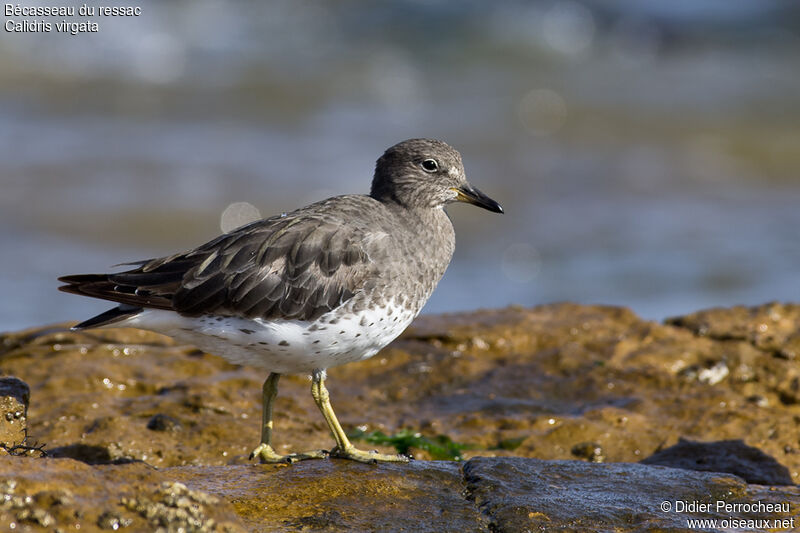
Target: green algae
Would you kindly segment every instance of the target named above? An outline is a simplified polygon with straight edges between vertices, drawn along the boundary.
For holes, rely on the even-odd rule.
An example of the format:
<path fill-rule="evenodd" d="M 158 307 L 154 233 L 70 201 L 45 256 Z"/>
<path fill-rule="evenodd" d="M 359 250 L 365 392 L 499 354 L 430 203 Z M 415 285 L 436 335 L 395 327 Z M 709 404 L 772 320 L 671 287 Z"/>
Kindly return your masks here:
<path fill-rule="evenodd" d="M 412 448 L 423 450 L 430 454 L 431 458 L 435 460 L 446 460 L 463 461 L 462 451 L 475 448 L 468 444 L 454 442 L 451 438 L 445 435 L 439 435 L 432 437 L 428 437 L 419 432 L 409 429 L 403 429 L 391 435 L 387 435 L 380 431 L 366 432 L 360 429 L 356 429 L 348 433 L 348 438 L 355 440 L 361 440 L 371 444 L 391 446 L 395 448 L 398 453 L 407 455 Z"/>

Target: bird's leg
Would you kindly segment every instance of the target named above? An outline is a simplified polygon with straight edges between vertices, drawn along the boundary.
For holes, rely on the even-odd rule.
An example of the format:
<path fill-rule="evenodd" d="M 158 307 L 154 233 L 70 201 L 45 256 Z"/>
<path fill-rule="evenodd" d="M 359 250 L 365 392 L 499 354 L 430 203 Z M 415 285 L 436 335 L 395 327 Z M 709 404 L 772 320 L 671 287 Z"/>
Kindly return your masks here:
<path fill-rule="evenodd" d="M 322 450 L 316 450 L 308 452 L 296 454 L 281 455 L 275 452 L 271 445 L 271 441 L 273 426 L 273 408 L 278 389 L 277 385 L 280 377 L 280 373 L 271 373 L 264 383 L 262 389 L 262 422 L 261 443 L 250 453 L 250 459 L 257 457 L 264 463 L 290 463 L 301 460 L 310 459 L 323 458 L 327 456 L 326 452 Z"/>
<path fill-rule="evenodd" d="M 366 463 L 385 462 L 408 462 L 410 458 L 404 455 L 383 454 L 373 451 L 363 451 L 355 448 L 350 442 L 335 415 L 329 399 L 329 393 L 324 384 L 325 376 L 324 370 L 315 370 L 312 376 L 312 397 L 323 415 L 332 433 L 337 446 L 329 452 L 332 457 L 344 458 Z"/>

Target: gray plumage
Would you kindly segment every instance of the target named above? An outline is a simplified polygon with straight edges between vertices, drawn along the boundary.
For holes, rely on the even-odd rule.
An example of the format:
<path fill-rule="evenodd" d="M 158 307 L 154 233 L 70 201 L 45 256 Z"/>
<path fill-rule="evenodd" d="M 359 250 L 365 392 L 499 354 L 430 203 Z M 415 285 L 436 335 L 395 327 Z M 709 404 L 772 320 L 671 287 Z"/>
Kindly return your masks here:
<path fill-rule="evenodd" d="M 500 213 L 501 206 L 467 184 L 459 152 L 441 141 L 414 138 L 389 148 L 377 162 L 370 195 L 349 195 L 334 197 L 282 215 L 251 223 L 221 236 L 193 250 L 166 257 L 131 263 L 137 267 L 121 273 L 64 276 L 62 291 L 114 301 L 123 305 L 76 326 L 80 328 L 109 324 L 135 315 L 144 308 L 168 309 L 185 316 L 233 316 L 252 319 L 313 321 L 326 313 L 343 306 L 352 309 L 379 303 L 390 295 L 397 297 L 416 314 L 430 295 L 450 262 L 455 243 L 453 227 L 443 209 L 446 204 L 460 199 Z"/>
<path fill-rule="evenodd" d="M 370 195 L 348 195 L 331 198 L 287 214 L 248 224 L 191 251 L 131 264 L 136 268 L 120 273 L 64 276 L 61 290 L 118 302 L 119 306 L 75 326 L 75 329 L 113 325 L 138 327 L 163 333 L 239 364 L 255 365 L 271 372 L 262 388 L 261 442 L 250 455 L 266 462 L 287 462 L 333 456 L 364 462 L 409 460 L 407 456 L 361 451 L 353 446 L 335 416 L 324 381 L 326 368 L 369 358 L 398 336 L 412 321 L 431 294 L 451 260 L 455 244 L 454 229 L 443 208 L 449 203 L 462 200 L 499 213 L 503 208 L 467 183 L 459 153 L 440 140 L 412 139 L 389 148 L 377 162 Z M 309 373 L 312 377 L 312 395 L 336 442 L 334 449 L 281 455 L 272 448 L 272 415 L 280 374 Z"/>

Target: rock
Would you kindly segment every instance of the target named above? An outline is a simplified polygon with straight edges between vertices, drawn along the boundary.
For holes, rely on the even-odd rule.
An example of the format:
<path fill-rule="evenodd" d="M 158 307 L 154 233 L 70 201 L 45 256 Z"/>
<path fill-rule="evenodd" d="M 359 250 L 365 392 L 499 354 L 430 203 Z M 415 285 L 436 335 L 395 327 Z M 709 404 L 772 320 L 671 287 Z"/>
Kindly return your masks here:
<path fill-rule="evenodd" d="M 30 396 L 30 389 L 25 382 L 15 377 L 0 377 L 0 453 L 13 453 L 24 446 L 27 438 L 27 413 Z"/>
<path fill-rule="evenodd" d="M 247 531 L 231 504 L 213 495 L 189 488 L 143 463 L 114 466 L 91 466 L 69 459 L 37 459 L 25 457 L 0 457 L 0 531 L 38 531 L 79 530 L 83 532 L 106 531 L 124 527 L 131 531 L 177 531 L 195 532 L 214 531 L 234 533 Z"/>
<path fill-rule="evenodd" d="M 387 532 L 414 531 L 425 532 L 460 531 L 488 532 L 487 521 L 478 508 L 464 497 L 462 476 L 459 463 L 436 461 L 414 461 L 409 464 L 366 465 L 343 460 L 323 460 L 298 463 L 290 467 L 270 465 L 240 465 L 229 467 L 187 467 L 166 469 L 166 474 L 190 487 L 214 494 L 227 501 L 235 501 L 238 514 L 251 529 L 265 531 L 376 531 Z"/>
<path fill-rule="evenodd" d="M 191 490 L 181 483 L 173 481 L 164 481 L 156 489 L 146 494 L 122 497 L 119 502 L 124 508 L 137 514 L 146 520 L 149 526 L 162 528 L 168 531 L 204 532 L 209 531 L 229 531 L 239 528 L 230 523 L 220 526 L 215 518 L 210 516 L 215 507 L 221 503 L 219 499 L 209 494 L 195 490 Z M 130 525 L 134 520 L 130 518 L 118 518 L 115 514 L 110 521 L 111 525 L 125 521 Z M 109 515 L 107 511 L 98 518 L 98 525 L 108 522 Z"/>
<path fill-rule="evenodd" d="M 147 429 L 154 431 L 180 431 L 182 428 L 182 424 L 176 418 L 160 413 L 150 418 L 147 424 Z"/>
<path fill-rule="evenodd" d="M 773 302 L 754 307 L 736 306 L 732 308 L 717 308 L 699 311 L 685 316 L 669 318 L 666 323 L 687 328 L 697 334 L 719 340 L 737 340 L 746 341 L 763 350 L 770 351 L 790 359 L 796 358 L 800 345 L 800 332 L 797 327 L 800 322 L 800 306 Z"/>
<path fill-rule="evenodd" d="M 768 485 L 794 485 L 793 481 L 787 469 L 773 458 L 756 448 L 745 445 L 742 440 L 732 440 L 712 442 L 695 442 L 680 438 L 678 444 L 657 452 L 642 461 L 643 464 L 660 465 L 699 471 L 731 473 L 740 477 L 749 483 Z"/>
<path fill-rule="evenodd" d="M 466 462 L 416 461 L 409 464 L 366 465 L 342 460 L 309 461 L 290 465 L 185 466 L 155 470 L 143 464 L 89 466 L 71 459 L 0 458 L 0 530 L 45 531 L 76 529 L 90 532 L 121 528 L 131 531 L 288 531 L 375 531 L 396 532 L 577 530 L 581 531 L 688 530 L 687 519 L 713 519 L 721 522 L 715 529 L 726 529 L 721 520 L 786 521 L 788 531 L 800 493 L 798 487 L 769 488 L 748 484 L 733 476 L 630 463 L 598 464 L 576 461 L 546 461 L 524 458 L 474 458 Z M 719 510 L 717 502 L 728 504 L 760 502 L 774 506 L 770 511 Z M 677 506 L 698 503 L 712 507 L 702 511 Z"/>
<path fill-rule="evenodd" d="M 67 445 L 53 448 L 48 451 L 48 456 L 59 458 L 71 458 L 89 464 L 119 464 L 134 461 L 125 457 L 115 456 L 112 450 L 112 447 L 96 446 L 79 443 Z"/>
<path fill-rule="evenodd" d="M 657 501 L 656 491 L 687 476 L 703 481 L 702 490 L 716 490 L 712 479 L 729 479 L 737 495 L 761 497 L 760 489 L 732 476 L 636 464 L 686 439 L 708 443 L 737 440 L 765 455 L 739 457 L 726 468 L 755 482 L 800 483 L 800 368 L 792 346 L 800 337 L 800 306 L 785 304 L 700 312 L 662 324 L 642 320 L 627 309 L 558 303 L 529 309 L 514 308 L 418 318 L 403 336 L 370 360 L 330 369 L 327 385 L 344 430 L 363 436 L 355 445 L 391 453 L 395 446 L 406 448 L 417 458 L 495 456 L 494 462 L 469 461 L 471 479 L 491 479 L 499 474 L 487 465 L 522 476 L 555 460 L 559 465 L 550 492 L 584 491 L 592 476 L 603 482 L 608 498 L 621 508 L 613 521 L 628 513 L 630 530 L 640 520 L 660 528 L 674 523 L 639 504 Z M 120 328 L 73 333 L 61 326 L 1 335 L 0 354 L 4 373 L 17 375 L 33 386 L 35 397 L 29 411 L 28 432 L 51 453 L 83 468 L 70 483 L 98 484 L 117 469 L 133 469 L 150 492 L 127 491 L 128 504 L 96 509 L 82 527 L 108 527 L 143 518 L 136 509 L 148 509 L 167 497 L 162 482 L 177 482 L 228 501 L 249 528 L 261 519 L 279 529 L 323 530 L 362 524 L 355 502 L 371 501 L 373 493 L 359 493 L 354 480 L 363 480 L 381 503 L 367 507 L 378 524 L 409 524 L 407 512 L 438 524 L 451 521 L 468 530 L 497 529 L 516 512 L 490 499 L 476 480 L 471 500 L 453 496 L 466 486 L 459 463 L 415 462 L 410 465 L 352 465 L 333 460 L 287 466 L 255 466 L 246 458 L 259 439 L 261 389 L 266 372 L 229 363 L 153 333 Z M 307 377 L 285 376 L 275 407 L 274 445 L 279 453 L 332 446 L 332 439 L 310 395 Z M 654 490 L 634 499 L 620 479 L 629 473 L 643 490 L 649 478 Z M 439 497 L 429 502 L 410 501 L 414 483 L 428 491 L 439 486 Z M 796 488 L 776 485 L 770 494 L 797 502 Z M 58 506 L 46 507 L 30 520 L 46 522 L 45 511 L 60 525 Z M 504 462 L 511 455 L 531 459 L 531 463 Z M 535 501 L 523 490 L 520 510 Z M 307 507 L 293 508 L 288 497 L 308 502 Z M 35 461 L 15 464 L 22 476 Z M 542 480 L 529 484 L 530 491 L 542 489 Z M 688 488 L 673 497 L 694 497 Z M 552 511 L 550 520 L 567 519 Z M 392 494 L 390 485 L 404 487 Z"/>
<path fill-rule="evenodd" d="M 716 520 L 718 525 L 707 529 L 739 529 L 724 526 L 723 520 L 753 520 L 756 527 L 746 529 L 764 530 L 773 527 L 777 520 L 786 520 L 786 529 L 800 525 L 795 503 L 800 493 L 795 486 L 784 491 L 771 491 L 761 487 L 749 486 L 737 477 L 626 463 L 600 465 L 574 461 L 545 461 L 521 458 L 475 458 L 463 466 L 467 497 L 481 509 L 490 521 L 490 530 L 515 532 L 560 530 L 581 531 L 640 531 L 663 530 L 688 531 L 702 526 L 691 527 L 687 520 L 698 519 Z M 773 504 L 773 510 L 757 512 L 719 508 L 717 502 L 732 504 L 761 502 Z M 703 504 L 709 508 L 699 512 L 690 510 L 689 503 Z"/>
<path fill-rule="evenodd" d="M 601 463 L 605 461 L 605 456 L 602 448 L 599 444 L 590 442 L 583 442 L 572 447 L 571 452 L 573 456 L 597 463 Z"/>

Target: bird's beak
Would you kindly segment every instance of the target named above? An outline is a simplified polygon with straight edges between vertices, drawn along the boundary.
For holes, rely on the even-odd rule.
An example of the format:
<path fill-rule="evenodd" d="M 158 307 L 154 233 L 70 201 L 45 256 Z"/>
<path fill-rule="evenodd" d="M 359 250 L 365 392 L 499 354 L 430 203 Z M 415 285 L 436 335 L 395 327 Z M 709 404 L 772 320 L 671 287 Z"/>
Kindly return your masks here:
<path fill-rule="evenodd" d="M 453 189 L 457 194 L 457 200 L 463 202 L 472 204 L 496 213 L 504 213 L 504 211 L 500 204 L 493 200 L 476 188 L 475 188 L 468 184 L 463 185 L 463 186 Z"/>

